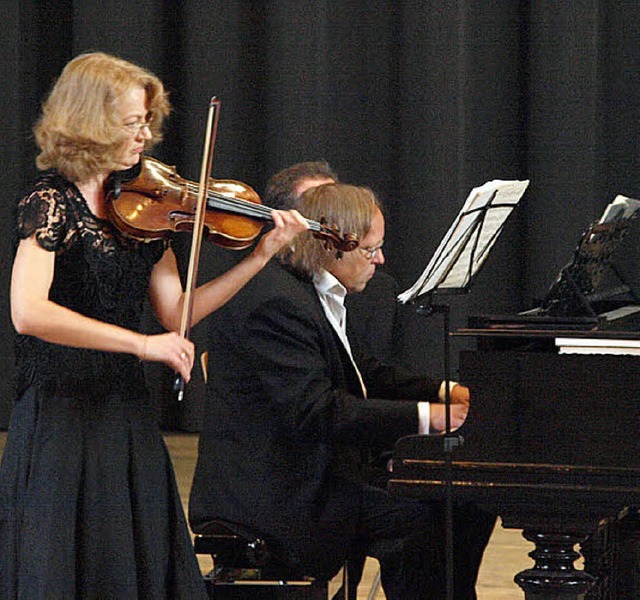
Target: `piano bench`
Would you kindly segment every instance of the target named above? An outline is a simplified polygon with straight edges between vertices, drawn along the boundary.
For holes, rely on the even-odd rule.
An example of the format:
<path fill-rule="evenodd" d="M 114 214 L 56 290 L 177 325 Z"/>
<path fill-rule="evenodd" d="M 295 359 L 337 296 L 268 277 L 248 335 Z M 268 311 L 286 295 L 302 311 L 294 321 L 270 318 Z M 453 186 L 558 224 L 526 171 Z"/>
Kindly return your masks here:
<path fill-rule="evenodd" d="M 328 600 L 328 582 L 316 580 L 290 570 L 278 563 L 271 555 L 264 540 L 257 536 L 247 536 L 239 534 L 220 521 L 208 523 L 206 528 L 195 535 L 194 544 L 195 554 L 210 555 L 213 561 L 213 570 L 203 576 L 205 581 L 209 597 L 218 600 L 237 600 Z"/>

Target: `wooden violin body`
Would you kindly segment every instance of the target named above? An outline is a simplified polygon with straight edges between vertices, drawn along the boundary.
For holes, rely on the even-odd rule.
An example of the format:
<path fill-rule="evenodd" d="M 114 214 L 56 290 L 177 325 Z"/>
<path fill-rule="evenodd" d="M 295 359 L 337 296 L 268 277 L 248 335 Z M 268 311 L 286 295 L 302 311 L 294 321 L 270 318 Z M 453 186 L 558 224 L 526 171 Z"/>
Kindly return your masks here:
<path fill-rule="evenodd" d="M 108 195 L 108 211 L 111 221 L 127 236 L 141 240 L 154 240 L 163 238 L 172 232 L 192 231 L 195 223 L 199 185 L 183 178 L 174 169 L 152 157 L 142 156 L 139 175 L 132 179 L 116 183 Z M 206 209 L 204 221 L 204 230 L 209 240 L 218 245 L 231 249 L 243 249 L 251 245 L 266 222 L 272 221 L 272 209 L 261 204 L 260 196 L 249 186 L 239 181 L 209 179 L 207 185 Z M 358 239 L 352 234 L 340 235 L 334 230 L 322 224 L 307 219 L 313 235 L 330 243 L 340 252 L 353 251 L 358 245 Z"/>
<path fill-rule="evenodd" d="M 120 183 L 119 189 L 110 193 L 108 205 L 109 215 L 112 221 L 125 235 L 141 240 L 161 239 L 171 232 L 191 231 L 194 225 L 198 188 L 196 184 L 181 177 L 174 167 L 166 165 L 154 158 L 145 156 L 142 160 L 140 174 L 134 179 Z M 220 210 L 207 210 L 204 226 L 207 235 L 215 244 L 234 249 L 242 249 L 251 245 L 264 225 L 254 218 Z M 207 204 L 214 204 L 218 196 L 260 204 L 260 197 L 249 185 L 233 180 L 219 180 L 209 179 Z"/>

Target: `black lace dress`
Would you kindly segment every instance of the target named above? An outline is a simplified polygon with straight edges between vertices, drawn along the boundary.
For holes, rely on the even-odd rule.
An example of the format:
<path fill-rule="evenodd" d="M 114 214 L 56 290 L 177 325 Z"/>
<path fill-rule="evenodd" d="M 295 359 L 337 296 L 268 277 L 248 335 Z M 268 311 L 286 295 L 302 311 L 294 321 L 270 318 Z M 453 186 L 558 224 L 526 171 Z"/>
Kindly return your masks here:
<path fill-rule="evenodd" d="M 206 596 L 181 505 L 170 458 L 160 432 L 156 414 L 145 391 L 142 368 L 136 356 L 74 348 L 48 343 L 30 336 L 16 336 L 17 394 L 0 471 L 0 600 L 11 599 L 196 599 Z M 31 194 L 19 201 L 17 233 L 21 239 L 34 234 L 42 247 L 57 254 L 50 299 L 84 315 L 132 329 L 138 328 L 151 270 L 165 250 L 165 242 L 141 243 L 122 238 L 109 223 L 94 216 L 77 188 L 51 170 L 42 174 Z"/>

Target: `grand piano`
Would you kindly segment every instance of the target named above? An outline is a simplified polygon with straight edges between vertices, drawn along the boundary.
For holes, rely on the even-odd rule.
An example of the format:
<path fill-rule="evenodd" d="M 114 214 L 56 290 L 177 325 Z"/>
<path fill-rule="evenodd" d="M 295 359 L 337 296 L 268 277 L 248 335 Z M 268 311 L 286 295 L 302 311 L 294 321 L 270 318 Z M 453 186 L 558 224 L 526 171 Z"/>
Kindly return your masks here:
<path fill-rule="evenodd" d="M 471 318 L 467 327 L 453 334 L 473 339 L 473 349 L 460 352 L 459 377 L 472 391 L 472 407 L 463 426 L 446 436 L 408 436 L 397 441 L 389 487 L 397 493 L 418 498 L 475 501 L 500 515 L 503 527 L 521 529 L 525 538 L 535 544 L 532 567 L 515 575 L 515 581 L 530 600 L 551 599 L 627 600 L 640 598 L 640 515 L 640 449 L 639 420 L 640 384 L 640 304 L 631 289 L 619 281 L 602 289 L 602 276 L 620 232 L 591 226 L 581 241 L 572 262 L 560 273 L 541 306 L 519 315 Z M 582 554 L 584 570 L 574 565 Z"/>

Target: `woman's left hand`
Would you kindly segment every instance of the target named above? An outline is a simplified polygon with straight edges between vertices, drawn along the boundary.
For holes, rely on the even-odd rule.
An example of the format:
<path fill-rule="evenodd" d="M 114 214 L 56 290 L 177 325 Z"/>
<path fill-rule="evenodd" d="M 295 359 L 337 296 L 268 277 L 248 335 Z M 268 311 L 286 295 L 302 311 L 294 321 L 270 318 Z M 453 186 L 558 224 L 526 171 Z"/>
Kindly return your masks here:
<path fill-rule="evenodd" d="M 280 210 L 273 210 L 272 215 L 274 225 L 273 229 L 264 235 L 256 247 L 255 252 L 261 254 L 268 260 L 282 248 L 293 240 L 298 235 L 309 228 L 307 221 L 300 214 L 297 210 L 282 211 Z"/>

